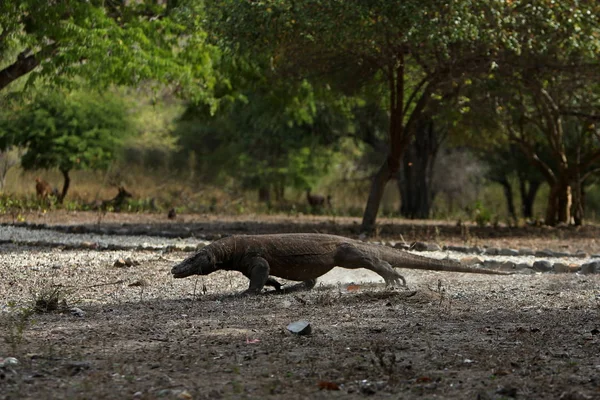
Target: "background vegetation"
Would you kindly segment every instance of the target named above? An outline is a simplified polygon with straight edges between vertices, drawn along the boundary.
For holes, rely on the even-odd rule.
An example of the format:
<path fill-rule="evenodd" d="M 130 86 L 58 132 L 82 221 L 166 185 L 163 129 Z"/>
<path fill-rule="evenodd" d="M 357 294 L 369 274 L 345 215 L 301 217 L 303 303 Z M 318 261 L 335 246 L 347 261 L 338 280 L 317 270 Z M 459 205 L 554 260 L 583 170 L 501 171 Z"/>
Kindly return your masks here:
<path fill-rule="evenodd" d="M 451 218 L 487 224 L 529 221 L 550 224 L 582 224 L 600 212 L 600 128 L 599 99 L 600 5 L 590 1 L 543 2 L 522 0 L 481 2 L 463 1 L 245 1 L 221 0 L 48 2 L 23 0 L 0 4 L 0 184 L 3 205 L 39 208 L 58 207 L 93 209 L 99 200 L 111 198 L 122 185 L 134 195 L 126 209 L 162 212 L 174 207 L 181 212 L 313 212 L 363 216 L 363 230 L 370 231 L 381 213 L 412 218 Z M 60 190 L 56 202 L 35 198 L 35 180 L 38 175 Z M 331 207 L 310 207 L 306 191 L 331 198 Z"/>

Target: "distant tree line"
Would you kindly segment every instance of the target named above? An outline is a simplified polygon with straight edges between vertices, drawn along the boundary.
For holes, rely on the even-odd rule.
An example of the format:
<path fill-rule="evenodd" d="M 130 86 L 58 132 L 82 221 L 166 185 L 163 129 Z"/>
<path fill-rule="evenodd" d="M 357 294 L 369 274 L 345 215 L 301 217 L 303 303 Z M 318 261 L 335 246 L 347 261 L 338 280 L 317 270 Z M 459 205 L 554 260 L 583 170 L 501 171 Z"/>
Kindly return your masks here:
<path fill-rule="evenodd" d="M 450 142 L 465 147 L 488 165 L 487 178 L 503 187 L 509 213 L 516 218 L 513 184 L 516 180 L 524 217 L 532 218 L 534 197 L 543 183 L 549 186 L 544 222 L 550 225 L 583 222 L 586 190 L 596 181 L 600 164 L 600 73 L 598 53 L 600 46 L 600 3 L 589 1 L 540 2 L 531 0 L 442 2 L 431 0 L 297 0 L 293 2 L 221 0 L 48 2 L 37 0 L 22 0 L 0 4 L 0 89 L 5 103 L 21 90 L 26 76 L 26 89 L 49 91 L 58 86 L 73 89 L 83 84 L 101 88 L 117 85 L 167 87 L 189 104 L 174 130 L 182 152 L 176 159 L 210 177 L 235 176 L 247 188 L 256 189 L 264 200 L 283 198 L 285 188 L 309 189 L 333 162 L 344 140 L 353 140 L 369 149 L 372 182 L 363 215 L 362 230 L 373 231 L 386 184 L 393 179 L 401 195 L 400 213 L 409 218 L 429 218 L 435 197 L 434 171 L 440 150 Z M 4 134 L 3 145 L 18 141 L 33 150 L 32 142 Z M 32 102 L 31 96 L 16 104 Z"/>

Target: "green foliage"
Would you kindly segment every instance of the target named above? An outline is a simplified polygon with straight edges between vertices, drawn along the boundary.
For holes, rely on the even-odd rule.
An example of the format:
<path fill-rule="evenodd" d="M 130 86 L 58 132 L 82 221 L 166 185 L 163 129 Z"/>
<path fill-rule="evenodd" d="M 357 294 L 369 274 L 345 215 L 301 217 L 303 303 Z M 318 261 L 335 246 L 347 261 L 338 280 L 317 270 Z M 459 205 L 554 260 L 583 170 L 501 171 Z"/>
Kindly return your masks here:
<path fill-rule="evenodd" d="M 481 201 L 477 201 L 474 206 L 473 211 L 473 216 L 474 220 L 479 227 L 484 227 L 488 225 L 492 221 L 493 215 L 491 211 L 486 207 L 485 207 Z"/>
<path fill-rule="evenodd" d="M 28 148 L 20 161 L 25 169 L 44 169 L 57 168 L 64 173 L 74 169 L 106 169 L 116 156 L 122 141 L 132 132 L 125 105 L 121 100 L 108 94 L 101 94 L 79 92 L 73 93 L 50 92 L 38 96 L 30 103 L 19 109 L 9 116 L 5 114 L 0 122 L 0 144 L 5 148 L 13 144 Z"/>
<path fill-rule="evenodd" d="M 110 0 L 74 1 L 14 0 L 0 2 L 0 67 L 12 67 L 10 71 L 0 71 L 0 90 L 19 77 L 29 73 L 28 84 L 33 83 L 41 78 L 56 84 L 72 86 L 78 82 L 72 78 L 77 76 L 86 78 L 95 85 L 105 86 L 111 83 L 130 85 L 149 84 L 149 80 L 169 84 L 179 92 L 195 100 L 213 103 L 212 90 L 217 79 L 212 68 L 212 60 L 219 57 L 216 48 L 206 44 L 206 35 L 201 26 L 203 18 L 203 2 L 192 0 L 166 1 L 130 1 Z"/>
<path fill-rule="evenodd" d="M 332 164 L 332 157 L 335 152 L 336 134 L 347 122 L 344 118 L 314 100 L 310 86 L 301 85 L 297 87 L 285 87 L 289 90 L 258 90 L 233 103 L 212 116 L 205 107 L 190 107 L 183 116 L 175 132 L 179 139 L 182 150 L 181 157 L 177 157 L 181 162 L 181 167 L 189 167 L 191 157 L 204 182 L 222 182 L 225 177 L 233 177 L 246 189 L 270 188 L 282 190 L 287 186 L 303 190 L 313 185 L 318 177 L 324 175 Z"/>

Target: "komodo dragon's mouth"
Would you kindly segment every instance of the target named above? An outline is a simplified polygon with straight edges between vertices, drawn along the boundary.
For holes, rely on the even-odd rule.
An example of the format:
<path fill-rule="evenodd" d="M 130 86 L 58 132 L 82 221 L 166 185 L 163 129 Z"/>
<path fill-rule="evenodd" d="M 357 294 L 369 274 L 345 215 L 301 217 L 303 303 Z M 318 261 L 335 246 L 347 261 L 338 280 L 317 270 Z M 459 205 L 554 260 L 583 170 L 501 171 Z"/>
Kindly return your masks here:
<path fill-rule="evenodd" d="M 174 278 L 184 278 L 189 276 L 193 274 L 190 272 L 190 268 L 181 268 L 181 266 L 177 265 L 172 268 L 171 272 Z"/>

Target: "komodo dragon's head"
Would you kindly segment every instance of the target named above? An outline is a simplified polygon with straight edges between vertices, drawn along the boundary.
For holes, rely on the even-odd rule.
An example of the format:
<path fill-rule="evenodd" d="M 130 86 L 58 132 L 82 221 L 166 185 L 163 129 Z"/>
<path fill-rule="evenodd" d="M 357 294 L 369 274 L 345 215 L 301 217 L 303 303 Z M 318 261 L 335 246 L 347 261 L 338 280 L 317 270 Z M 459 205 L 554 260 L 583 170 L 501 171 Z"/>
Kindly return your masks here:
<path fill-rule="evenodd" d="M 217 267 L 215 257 L 212 253 L 206 249 L 204 249 L 194 255 L 189 257 L 172 268 L 171 272 L 174 278 L 184 278 L 195 274 L 200 275 L 207 275 L 217 270 Z"/>

